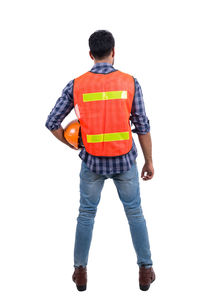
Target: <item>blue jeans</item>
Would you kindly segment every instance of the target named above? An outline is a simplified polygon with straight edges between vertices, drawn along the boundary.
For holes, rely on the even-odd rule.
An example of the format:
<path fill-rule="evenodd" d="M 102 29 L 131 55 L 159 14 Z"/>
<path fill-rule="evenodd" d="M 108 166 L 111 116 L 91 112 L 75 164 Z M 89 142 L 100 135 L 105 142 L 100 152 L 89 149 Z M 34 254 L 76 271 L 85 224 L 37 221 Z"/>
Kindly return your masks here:
<path fill-rule="evenodd" d="M 105 179 L 112 178 L 116 187 L 120 199 L 123 205 L 130 229 L 133 244 L 137 257 L 137 262 L 138 266 L 145 265 L 151 266 L 152 264 L 150 248 L 148 234 L 145 220 L 142 212 L 137 164 L 135 162 L 129 170 L 120 174 L 102 175 L 91 171 L 82 160 L 80 175 L 80 204 L 76 230 L 74 250 L 74 267 L 82 265 L 84 267 L 87 265 L 89 252 L 92 236 L 94 221 L 101 194 Z"/>

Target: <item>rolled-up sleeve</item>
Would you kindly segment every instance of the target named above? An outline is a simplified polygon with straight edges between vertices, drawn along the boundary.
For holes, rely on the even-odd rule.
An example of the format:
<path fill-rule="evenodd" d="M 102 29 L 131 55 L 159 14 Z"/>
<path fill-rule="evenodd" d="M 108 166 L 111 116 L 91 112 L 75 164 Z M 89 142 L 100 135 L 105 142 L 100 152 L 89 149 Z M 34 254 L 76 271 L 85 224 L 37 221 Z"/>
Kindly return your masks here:
<path fill-rule="evenodd" d="M 131 131 L 138 134 L 145 134 L 149 132 L 150 130 L 150 123 L 148 117 L 146 116 L 145 107 L 144 103 L 142 90 L 140 85 L 136 78 L 134 78 L 135 80 L 135 93 L 133 101 L 131 113 L 130 117 L 131 123 L 136 127 Z"/>
<path fill-rule="evenodd" d="M 70 113 L 74 106 L 73 95 L 73 86 L 74 80 L 71 80 L 66 86 L 63 90 L 62 93 L 61 97 L 59 97 L 55 105 L 49 115 L 46 121 L 45 126 L 50 130 L 54 130 L 58 129 L 61 125 L 62 122 L 66 116 Z"/>

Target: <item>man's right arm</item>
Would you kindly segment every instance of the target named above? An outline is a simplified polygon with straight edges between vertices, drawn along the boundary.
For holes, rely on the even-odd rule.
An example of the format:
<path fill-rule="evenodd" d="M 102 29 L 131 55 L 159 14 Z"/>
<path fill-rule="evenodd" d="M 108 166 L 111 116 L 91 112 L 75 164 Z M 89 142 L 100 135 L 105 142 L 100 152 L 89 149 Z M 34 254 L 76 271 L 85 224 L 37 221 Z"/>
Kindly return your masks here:
<path fill-rule="evenodd" d="M 73 146 L 68 143 L 64 137 L 64 131 L 61 125 L 61 124 L 64 119 L 70 112 L 73 108 L 74 107 L 73 94 L 73 80 L 71 80 L 66 86 L 63 90 L 62 93 L 61 97 L 59 97 L 55 105 L 49 115 L 45 124 L 45 125 L 56 138 L 70 147 L 74 149 L 75 149 Z"/>

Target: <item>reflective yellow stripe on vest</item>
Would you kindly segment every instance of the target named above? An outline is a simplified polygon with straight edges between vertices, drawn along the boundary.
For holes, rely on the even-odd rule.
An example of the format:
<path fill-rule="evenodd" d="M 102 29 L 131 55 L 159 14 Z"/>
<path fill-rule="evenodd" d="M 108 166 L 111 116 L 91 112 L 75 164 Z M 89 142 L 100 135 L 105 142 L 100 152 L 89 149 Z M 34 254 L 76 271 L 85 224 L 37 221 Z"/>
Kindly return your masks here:
<path fill-rule="evenodd" d="M 103 92 L 91 93 L 83 94 L 83 102 L 95 101 L 104 100 L 121 99 L 127 99 L 127 91 L 106 91 L 108 92 Z"/>
<path fill-rule="evenodd" d="M 103 134 L 87 135 L 87 142 L 90 143 L 108 142 L 115 141 L 124 140 L 128 140 L 129 138 L 129 132 L 118 132 L 114 133 L 107 133 Z"/>

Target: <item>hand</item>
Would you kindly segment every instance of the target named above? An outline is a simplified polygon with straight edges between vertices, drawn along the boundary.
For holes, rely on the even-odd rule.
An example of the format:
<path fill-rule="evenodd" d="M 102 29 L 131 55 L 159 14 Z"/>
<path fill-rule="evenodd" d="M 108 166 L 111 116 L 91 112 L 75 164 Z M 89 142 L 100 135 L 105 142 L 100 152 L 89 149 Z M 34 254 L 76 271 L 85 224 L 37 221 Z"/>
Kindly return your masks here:
<path fill-rule="evenodd" d="M 77 149 L 73 146 L 65 139 L 64 135 L 64 131 L 62 127 L 62 126 L 60 127 L 59 128 L 55 130 L 51 130 L 51 133 L 58 139 L 65 144 L 71 148 L 75 150 L 79 150 Z"/>
<path fill-rule="evenodd" d="M 145 163 L 142 170 L 141 174 L 141 178 L 146 181 L 152 179 L 154 174 L 154 172 L 153 163 L 151 162 L 145 162 Z"/>

